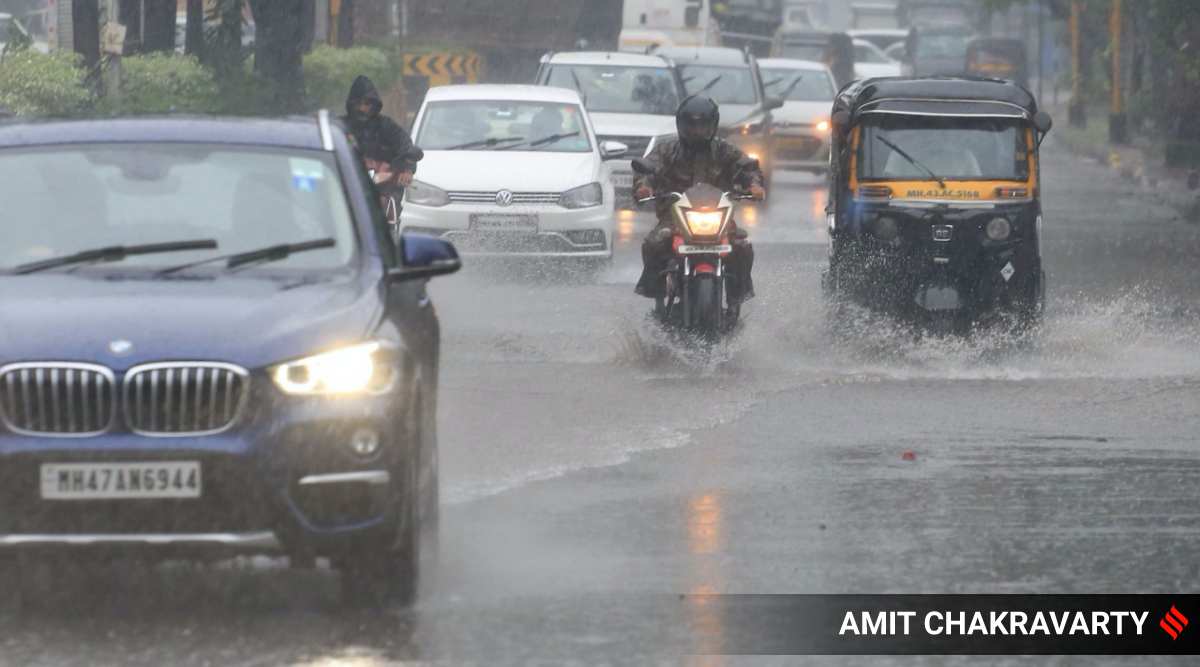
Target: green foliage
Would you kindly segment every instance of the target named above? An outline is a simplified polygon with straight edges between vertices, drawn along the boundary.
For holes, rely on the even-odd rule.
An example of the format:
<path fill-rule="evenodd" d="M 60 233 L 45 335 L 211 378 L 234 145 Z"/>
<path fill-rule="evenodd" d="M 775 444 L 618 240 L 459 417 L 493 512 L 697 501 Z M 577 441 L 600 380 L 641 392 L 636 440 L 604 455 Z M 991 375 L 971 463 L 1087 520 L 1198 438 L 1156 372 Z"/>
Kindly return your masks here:
<path fill-rule="evenodd" d="M 143 114 L 159 114 L 172 112 L 189 113 L 211 113 L 219 110 L 220 96 L 212 72 L 192 57 L 173 54 L 156 53 L 123 58 L 119 93 L 106 96 L 98 106 L 102 113 L 120 115 Z"/>
<path fill-rule="evenodd" d="M 322 45 L 317 47 L 305 57 L 303 63 L 308 103 L 311 108 L 324 108 L 339 110 L 343 108 L 352 82 L 359 75 L 367 75 L 383 93 L 395 83 L 401 70 L 397 63 L 393 62 L 385 50 L 367 47 L 340 49 Z"/>
<path fill-rule="evenodd" d="M 70 116 L 85 112 L 91 101 L 91 94 L 84 82 L 85 71 L 74 54 L 62 52 L 43 54 L 31 49 L 19 49 L 5 54 L 0 60 L 0 105 L 18 116 Z"/>

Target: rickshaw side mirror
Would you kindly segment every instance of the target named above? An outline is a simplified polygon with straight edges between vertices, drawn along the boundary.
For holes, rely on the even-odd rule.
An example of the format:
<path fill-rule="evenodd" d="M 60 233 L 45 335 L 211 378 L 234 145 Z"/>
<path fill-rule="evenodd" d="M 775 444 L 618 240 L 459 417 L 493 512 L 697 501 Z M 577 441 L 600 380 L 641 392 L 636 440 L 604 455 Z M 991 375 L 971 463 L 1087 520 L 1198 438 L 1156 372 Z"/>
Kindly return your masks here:
<path fill-rule="evenodd" d="M 840 134 L 844 133 L 849 126 L 851 121 L 851 116 L 849 112 L 842 110 L 833 114 L 831 118 L 831 123 L 834 129 Z"/>
<path fill-rule="evenodd" d="M 1052 117 L 1046 111 L 1039 111 L 1033 116 L 1032 121 L 1034 126 L 1040 133 L 1045 134 L 1049 132 L 1053 125 Z"/>

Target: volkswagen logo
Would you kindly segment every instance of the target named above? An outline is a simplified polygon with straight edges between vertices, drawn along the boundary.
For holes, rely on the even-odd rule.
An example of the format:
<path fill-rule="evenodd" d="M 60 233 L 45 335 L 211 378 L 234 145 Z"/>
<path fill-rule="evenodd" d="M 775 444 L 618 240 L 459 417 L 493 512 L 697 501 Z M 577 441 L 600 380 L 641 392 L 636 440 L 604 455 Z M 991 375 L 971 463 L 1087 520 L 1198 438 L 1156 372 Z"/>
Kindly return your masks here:
<path fill-rule="evenodd" d="M 495 200 L 498 205 L 506 207 L 511 205 L 513 203 L 514 193 L 508 190 L 500 190 L 496 195 Z"/>
<path fill-rule="evenodd" d="M 123 339 L 118 339 L 110 342 L 108 346 L 111 353 L 118 356 L 123 356 L 128 354 L 133 350 L 133 345 L 131 341 Z"/>

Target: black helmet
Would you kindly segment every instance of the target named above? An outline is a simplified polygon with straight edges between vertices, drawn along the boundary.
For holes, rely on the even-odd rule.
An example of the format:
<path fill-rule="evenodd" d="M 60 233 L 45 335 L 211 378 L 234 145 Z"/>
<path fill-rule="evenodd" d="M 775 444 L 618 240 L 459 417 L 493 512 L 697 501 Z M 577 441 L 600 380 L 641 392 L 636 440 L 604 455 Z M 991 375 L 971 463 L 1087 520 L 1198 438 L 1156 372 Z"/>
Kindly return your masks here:
<path fill-rule="evenodd" d="M 698 150 L 707 147 L 716 136 L 720 120 L 719 107 L 712 99 L 701 95 L 694 95 L 683 100 L 677 111 L 676 118 L 677 130 L 680 142 L 686 148 L 690 150 Z"/>

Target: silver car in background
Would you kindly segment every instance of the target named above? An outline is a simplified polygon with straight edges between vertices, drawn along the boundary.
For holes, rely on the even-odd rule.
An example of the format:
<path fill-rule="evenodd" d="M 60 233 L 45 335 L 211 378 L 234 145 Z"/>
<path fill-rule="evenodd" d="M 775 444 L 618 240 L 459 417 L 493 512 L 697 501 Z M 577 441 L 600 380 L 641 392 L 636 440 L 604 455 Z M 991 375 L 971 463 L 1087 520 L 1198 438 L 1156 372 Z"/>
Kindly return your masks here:
<path fill-rule="evenodd" d="M 836 89 L 832 73 L 822 62 L 787 59 L 762 59 L 759 63 L 767 95 L 784 99 L 784 106 L 774 112 L 774 131 L 776 166 L 781 169 L 825 173 L 828 169 L 830 145 L 830 114 Z"/>

